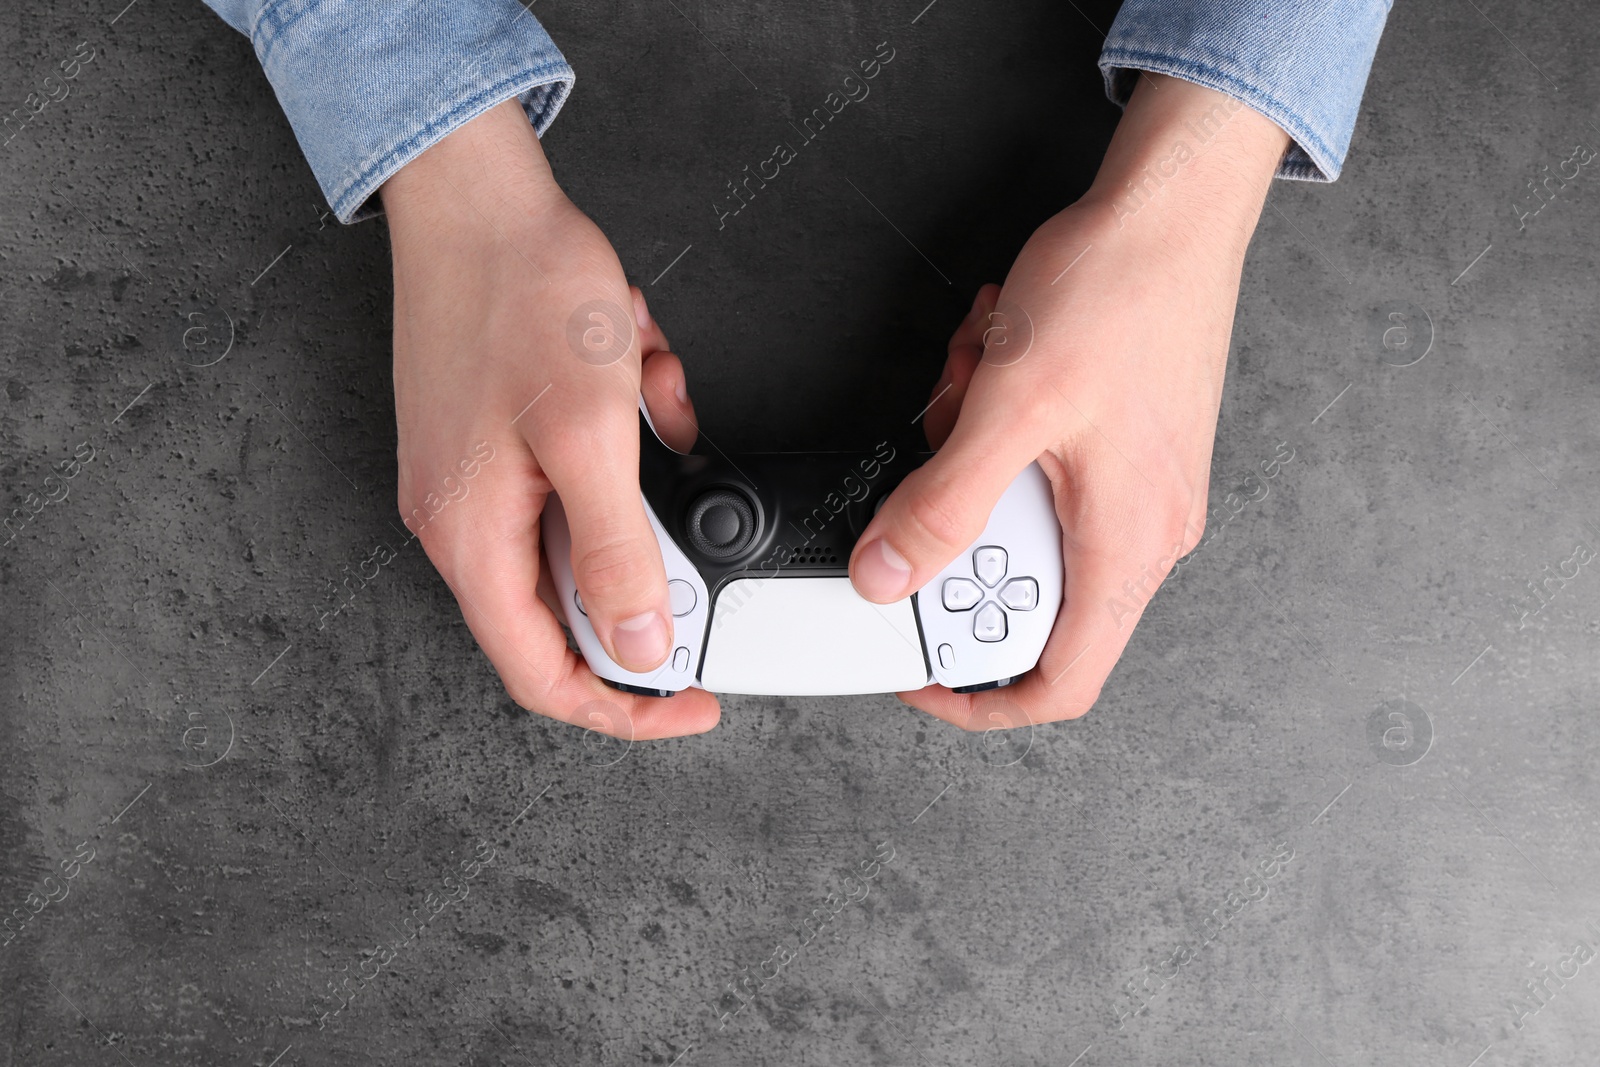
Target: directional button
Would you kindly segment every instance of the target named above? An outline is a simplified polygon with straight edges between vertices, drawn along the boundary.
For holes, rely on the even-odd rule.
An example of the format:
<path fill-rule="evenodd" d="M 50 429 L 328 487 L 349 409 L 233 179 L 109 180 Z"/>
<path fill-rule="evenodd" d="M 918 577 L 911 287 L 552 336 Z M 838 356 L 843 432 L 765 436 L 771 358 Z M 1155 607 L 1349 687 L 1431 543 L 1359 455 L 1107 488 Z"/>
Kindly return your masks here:
<path fill-rule="evenodd" d="M 973 552 L 973 564 L 975 573 L 985 586 L 993 588 L 1004 578 L 1007 570 L 1007 555 L 1004 549 L 996 546 L 983 546 Z"/>
<path fill-rule="evenodd" d="M 1039 602 L 1039 591 L 1037 581 L 1030 577 L 1011 579 L 1000 591 L 999 598 L 1006 607 L 1020 611 L 1030 611 L 1037 607 Z"/>
<path fill-rule="evenodd" d="M 949 611 L 966 611 L 977 605 L 982 598 L 982 591 L 977 584 L 967 578 L 946 578 L 942 588 L 942 600 L 944 608 Z"/>
<path fill-rule="evenodd" d="M 999 642 L 1007 636 L 1007 621 L 1004 611 L 996 603 L 988 602 L 979 610 L 974 618 L 974 636 L 979 642 L 990 643 Z"/>

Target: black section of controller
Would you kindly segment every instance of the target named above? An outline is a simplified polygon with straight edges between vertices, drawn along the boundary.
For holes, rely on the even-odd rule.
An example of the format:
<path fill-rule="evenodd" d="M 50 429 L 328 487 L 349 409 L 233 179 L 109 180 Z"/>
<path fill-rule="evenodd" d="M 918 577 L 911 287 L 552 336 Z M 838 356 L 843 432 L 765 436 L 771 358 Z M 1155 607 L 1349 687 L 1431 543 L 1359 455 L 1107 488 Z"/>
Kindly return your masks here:
<path fill-rule="evenodd" d="M 1021 676 L 1014 676 L 993 681 L 951 688 L 951 692 L 958 694 L 970 694 L 987 691 L 1008 686 L 1021 680 Z"/>
<path fill-rule="evenodd" d="M 677 694 L 673 691 L 641 686 L 601 677 L 601 681 L 606 685 L 619 691 L 636 695 L 664 698 L 669 698 Z"/>
<path fill-rule="evenodd" d="M 640 413 L 640 483 L 644 495 L 663 527 L 701 574 L 713 603 L 725 582 L 744 577 L 846 577 L 849 555 L 880 501 L 930 456 L 906 441 L 884 442 L 867 452 L 751 453 L 732 456 L 675 453 L 660 441 Z"/>

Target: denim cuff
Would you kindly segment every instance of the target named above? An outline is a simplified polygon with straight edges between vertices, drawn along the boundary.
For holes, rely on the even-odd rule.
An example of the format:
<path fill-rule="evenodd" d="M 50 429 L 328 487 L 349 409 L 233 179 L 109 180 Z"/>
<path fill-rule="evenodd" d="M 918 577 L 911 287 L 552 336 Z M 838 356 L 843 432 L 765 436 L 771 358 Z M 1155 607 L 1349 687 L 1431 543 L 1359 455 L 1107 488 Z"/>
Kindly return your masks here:
<path fill-rule="evenodd" d="M 1293 140 L 1276 173 L 1280 178 L 1331 182 L 1338 177 L 1347 153 L 1371 63 L 1389 11 L 1389 0 L 1234 0 L 1224 3 L 1198 3 L 1181 0 L 1126 0 L 1112 26 L 1099 61 L 1110 100 L 1125 107 L 1140 71 L 1160 72 L 1231 95 L 1279 125 Z"/>
<path fill-rule="evenodd" d="M 306 158 L 337 218 L 346 224 L 382 213 L 381 201 L 373 195 L 391 175 L 462 124 L 509 98 L 518 98 L 537 134 L 543 135 L 571 91 L 575 73 L 538 21 L 516 0 L 385 0 L 374 4 L 346 0 L 270 0 L 262 6 L 247 32 Z"/>

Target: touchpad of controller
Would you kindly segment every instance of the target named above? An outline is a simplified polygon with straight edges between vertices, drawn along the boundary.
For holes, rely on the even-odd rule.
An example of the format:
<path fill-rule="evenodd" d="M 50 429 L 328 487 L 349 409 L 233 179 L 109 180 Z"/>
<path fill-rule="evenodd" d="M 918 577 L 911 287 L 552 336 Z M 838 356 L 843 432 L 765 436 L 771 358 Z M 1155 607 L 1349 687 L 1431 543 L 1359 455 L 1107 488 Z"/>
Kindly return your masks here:
<path fill-rule="evenodd" d="M 810 696 L 898 692 L 919 689 L 928 684 L 929 676 L 911 598 L 888 605 L 873 604 L 856 594 L 848 578 L 773 578 L 737 579 L 726 584 L 716 597 L 700 681 L 701 687 L 719 693 Z"/>

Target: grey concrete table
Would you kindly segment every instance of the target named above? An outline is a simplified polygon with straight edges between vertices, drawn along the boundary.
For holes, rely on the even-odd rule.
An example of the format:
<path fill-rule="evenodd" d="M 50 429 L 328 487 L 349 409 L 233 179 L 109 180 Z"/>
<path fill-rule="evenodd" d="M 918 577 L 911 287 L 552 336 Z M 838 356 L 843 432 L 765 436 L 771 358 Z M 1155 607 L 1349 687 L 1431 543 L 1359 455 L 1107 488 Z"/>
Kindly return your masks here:
<path fill-rule="evenodd" d="M 1595 200 L 1590 167 L 1527 220 L 1529 182 L 1599 138 L 1596 20 L 1586 4 L 1448 0 L 1396 6 L 1342 181 L 1276 185 L 1246 268 L 1211 488 L 1218 497 L 1273 454 L 1294 458 L 1155 599 L 1097 709 L 1083 721 L 992 736 L 962 734 L 885 699 L 727 700 L 723 725 L 707 737 L 627 747 L 520 713 L 507 699 L 425 557 L 398 542 L 384 224 L 333 226 L 248 46 L 194 0 L 69 1 L 0 12 L 0 105 L 15 107 L 63 60 L 92 51 L 72 89 L 0 152 L 0 480 L 7 512 L 33 492 L 50 500 L 0 552 L 0 909 L 15 917 L 0 956 L 0 1065 L 145 1064 L 1412 1064 L 1439 1067 L 1592 1063 L 1600 1026 L 1596 723 L 1600 568 L 1578 560 L 1600 542 Z M 1084 189 L 1115 120 L 1093 64 L 1110 6 L 913 4 L 541 4 L 537 10 L 579 70 L 579 88 L 546 144 L 573 197 L 603 225 L 689 364 L 705 425 L 725 448 L 853 446 L 917 411 L 976 285 L 999 277 L 1031 227 Z M 896 55 L 872 89 L 737 216 L 717 221 L 725 186 L 883 40 Z M 381 543 L 399 554 L 322 626 L 326 585 L 358 570 Z"/>

